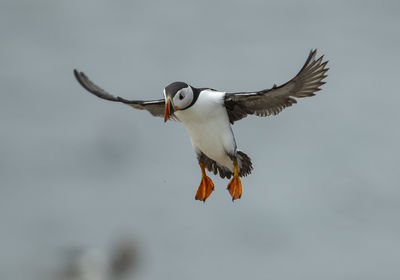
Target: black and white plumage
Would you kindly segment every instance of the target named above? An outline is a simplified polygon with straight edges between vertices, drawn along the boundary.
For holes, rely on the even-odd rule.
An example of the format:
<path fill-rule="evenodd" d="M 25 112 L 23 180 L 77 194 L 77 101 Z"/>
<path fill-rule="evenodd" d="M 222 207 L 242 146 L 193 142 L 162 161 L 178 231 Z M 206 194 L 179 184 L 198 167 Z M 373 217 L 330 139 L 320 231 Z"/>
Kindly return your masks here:
<path fill-rule="evenodd" d="M 165 121 L 170 118 L 180 121 L 184 124 L 189 134 L 200 164 L 204 165 L 209 170 L 223 177 L 230 178 L 234 173 L 236 161 L 238 166 L 238 176 L 242 177 L 251 173 L 252 165 L 250 158 L 244 153 L 237 150 L 234 136 L 230 125 L 248 115 L 266 116 L 278 114 L 285 108 L 297 103 L 296 98 L 312 96 L 319 91 L 328 70 L 327 61 L 323 62 L 323 56 L 316 58 L 316 50 L 312 50 L 309 55 L 304 65 L 296 76 L 286 83 L 280 86 L 275 85 L 270 89 L 252 92 L 227 93 L 207 88 L 196 88 L 182 82 L 176 82 L 169 85 L 164 89 L 164 99 L 147 101 L 135 100 L 129 100 L 111 95 L 90 81 L 84 73 L 74 70 L 75 77 L 86 90 L 103 99 L 127 104 L 137 109 L 146 110 L 155 116 L 164 117 Z"/>

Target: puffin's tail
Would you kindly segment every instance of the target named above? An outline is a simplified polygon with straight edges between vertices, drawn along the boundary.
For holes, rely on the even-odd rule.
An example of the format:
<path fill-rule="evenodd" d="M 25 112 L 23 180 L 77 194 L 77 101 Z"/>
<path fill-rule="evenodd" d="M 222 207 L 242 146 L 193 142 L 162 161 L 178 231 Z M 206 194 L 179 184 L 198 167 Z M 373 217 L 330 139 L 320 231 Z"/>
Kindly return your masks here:
<path fill-rule="evenodd" d="M 211 159 L 201 152 L 198 152 L 197 155 L 199 162 L 203 163 L 207 169 L 215 174 L 219 173 L 222 178 L 230 178 L 234 175 L 233 170 L 231 170 L 227 167 L 222 165 Z M 237 159 L 239 167 L 238 176 L 243 177 L 249 175 L 253 169 L 251 159 L 244 153 L 240 151 L 236 151 L 236 161 Z M 234 161 L 235 157 L 231 157 Z"/>
<path fill-rule="evenodd" d="M 239 166 L 239 175 L 240 177 L 244 177 L 250 174 L 252 170 L 253 169 L 251 160 L 249 156 L 243 152 L 241 151 L 237 151 L 237 158 Z"/>

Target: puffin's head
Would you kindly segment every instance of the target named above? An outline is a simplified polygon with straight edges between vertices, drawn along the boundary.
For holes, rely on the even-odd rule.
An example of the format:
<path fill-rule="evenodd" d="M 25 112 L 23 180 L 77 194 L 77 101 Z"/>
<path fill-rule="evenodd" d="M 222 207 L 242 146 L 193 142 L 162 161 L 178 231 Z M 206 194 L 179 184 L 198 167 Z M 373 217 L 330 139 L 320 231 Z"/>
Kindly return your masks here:
<path fill-rule="evenodd" d="M 193 90 L 191 86 L 183 82 L 174 82 L 169 85 L 164 89 L 165 103 L 165 108 L 164 121 L 166 122 L 173 113 L 178 110 L 183 110 L 189 107 L 192 103 L 194 97 Z"/>

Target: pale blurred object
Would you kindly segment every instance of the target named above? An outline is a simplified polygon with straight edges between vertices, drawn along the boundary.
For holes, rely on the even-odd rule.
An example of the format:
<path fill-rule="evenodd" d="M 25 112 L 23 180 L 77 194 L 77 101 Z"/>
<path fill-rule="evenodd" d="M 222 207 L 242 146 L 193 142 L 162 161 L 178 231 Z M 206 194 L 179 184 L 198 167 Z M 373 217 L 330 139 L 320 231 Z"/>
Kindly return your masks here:
<path fill-rule="evenodd" d="M 114 280 L 127 279 L 130 275 L 131 277 L 137 265 L 137 248 L 135 244 L 131 242 L 123 241 L 112 247 L 111 253 L 98 249 L 74 250 L 68 257 L 66 267 L 62 271 L 59 278 L 63 280 Z"/>
<path fill-rule="evenodd" d="M 105 252 L 95 249 L 90 249 L 86 250 L 73 252 L 70 258 L 69 263 L 66 268 L 62 275 L 61 279 L 66 280 L 107 280 L 107 276 L 109 269 L 109 261 Z"/>

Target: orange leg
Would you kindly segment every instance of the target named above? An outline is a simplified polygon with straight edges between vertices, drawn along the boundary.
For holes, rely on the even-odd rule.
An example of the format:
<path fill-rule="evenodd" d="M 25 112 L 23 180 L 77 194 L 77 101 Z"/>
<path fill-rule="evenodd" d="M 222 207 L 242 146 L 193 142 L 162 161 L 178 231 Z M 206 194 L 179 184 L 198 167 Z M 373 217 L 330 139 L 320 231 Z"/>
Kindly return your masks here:
<path fill-rule="evenodd" d="M 233 162 L 234 168 L 234 175 L 233 177 L 228 184 L 228 188 L 227 188 L 229 192 L 232 197 L 232 201 L 234 201 L 236 199 L 240 199 L 240 198 L 242 194 L 242 190 L 241 181 L 238 175 L 238 165 L 237 161 L 235 161 Z"/>
<path fill-rule="evenodd" d="M 196 192 L 195 197 L 196 200 L 200 200 L 204 202 L 207 199 L 214 189 L 214 185 L 211 179 L 207 176 L 205 170 L 204 165 L 203 163 L 199 163 L 201 169 L 202 177 L 200 184 Z"/>

